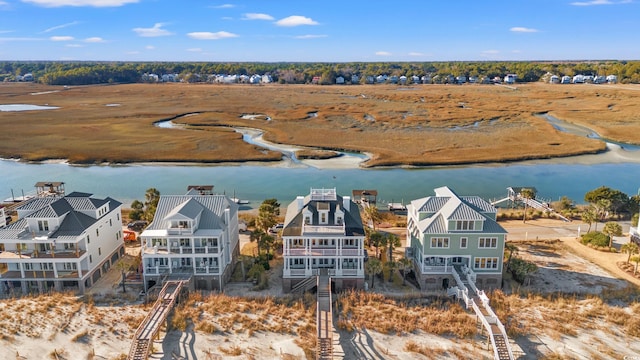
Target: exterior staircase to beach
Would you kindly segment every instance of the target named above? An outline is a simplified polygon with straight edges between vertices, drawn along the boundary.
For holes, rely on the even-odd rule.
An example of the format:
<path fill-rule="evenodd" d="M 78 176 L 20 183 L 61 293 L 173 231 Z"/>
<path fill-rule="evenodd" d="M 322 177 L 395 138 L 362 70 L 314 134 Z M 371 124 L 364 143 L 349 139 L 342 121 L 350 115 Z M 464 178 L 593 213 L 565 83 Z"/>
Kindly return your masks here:
<path fill-rule="evenodd" d="M 312 289 L 316 286 L 317 286 L 317 276 L 314 275 L 309 277 L 294 285 L 291 289 L 291 293 L 296 293 L 301 294 Z"/>
<path fill-rule="evenodd" d="M 513 360 L 515 359 L 504 327 L 490 306 L 488 298 L 483 291 L 476 288 L 475 283 L 475 275 L 470 268 L 463 267 L 461 270 L 464 276 L 464 281 L 453 266 L 451 272 L 456 282 L 456 286 L 451 287 L 447 291 L 448 296 L 456 296 L 459 300 L 464 301 L 467 309 L 473 309 L 484 330 L 486 330 L 493 349 L 495 360 Z"/>
<path fill-rule="evenodd" d="M 316 359 L 323 360 L 333 359 L 333 321 L 331 291 L 330 278 L 326 269 L 323 269 L 317 277 L 317 344 Z"/>
<path fill-rule="evenodd" d="M 141 323 L 136 331 L 127 359 L 130 360 L 144 360 L 148 359 L 149 353 L 153 339 L 157 336 L 163 323 L 166 321 L 169 314 L 176 303 L 185 281 L 167 281 L 164 285 L 160 292 L 157 300 L 145 319 Z"/>

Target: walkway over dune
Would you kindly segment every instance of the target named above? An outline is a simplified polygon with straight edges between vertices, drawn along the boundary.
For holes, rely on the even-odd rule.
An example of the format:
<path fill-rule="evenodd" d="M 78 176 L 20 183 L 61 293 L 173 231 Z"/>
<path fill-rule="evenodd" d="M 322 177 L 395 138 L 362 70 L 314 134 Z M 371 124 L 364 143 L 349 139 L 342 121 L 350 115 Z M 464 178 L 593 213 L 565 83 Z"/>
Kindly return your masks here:
<path fill-rule="evenodd" d="M 134 337 L 127 360 L 146 360 L 148 357 L 152 341 L 158 334 L 162 325 L 166 321 L 169 314 L 175 305 L 186 281 L 167 281 L 164 285 L 160 292 L 157 300 L 147 316 L 139 326 Z"/>

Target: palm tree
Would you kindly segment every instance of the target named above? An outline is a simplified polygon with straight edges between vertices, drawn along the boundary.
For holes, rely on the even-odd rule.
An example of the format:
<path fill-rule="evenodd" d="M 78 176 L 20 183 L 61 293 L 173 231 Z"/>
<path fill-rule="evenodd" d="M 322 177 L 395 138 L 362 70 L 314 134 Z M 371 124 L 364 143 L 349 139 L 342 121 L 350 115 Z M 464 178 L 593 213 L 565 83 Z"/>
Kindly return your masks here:
<path fill-rule="evenodd" d="M 122 281 L 122 285 L 123 293 L 126 293 L 125 281 L 126 279 L 126 274 L 131 268 L 135 260 L 130 257 L 126 255 L 125 255 L 117 262 L 115 266 L 116 268 L 117 269 L 121 271 Z"/>
<path fill-rule="evenodd" d="M 386 247 L 387 245 L 389 255 L 388 259 L 389 261 L 393 261 L 393 250 L 398 247 L 401 246 L 401 242 L 399 236 L 395 234 L 391 233 L 387 233 L 385 237 L 386 238 L 385 243 Z"/>
<path fill-rule="evenodd" d="M 372 227 L 375 232 L 376 229 L 376 223 L 380 222 L 381 218 L 381 216 L 377 208 L 377 207 L 369 205 L 364 208 L 364 210 L 363 214 L 365 219 L 370 227 Z"/>
<path fill-rule="evenodd" d="M 508 271 L 510 268 L 511 260 L 514 253 L 517 253 L 518 249 L 519 248 L 512 243 L 505 243 L 505 250 L 507 250 L 509 251 L 509 255 L 507 259 L 507 263 L 506 267 Z"/>
<path fill-rule="evenodd" d="M 622 229 L 621 225 L 616 222 L 611 221 L 606 223 L 603 229 L 603 233 L 607 234 L 609 238 L 609 249 L 613 248 L 612 247 L 613 236 L 621 236 L 622 234 Z"/>
<path fill-rule="evenodd" d="M 636 243 L 630 241 L 621 247 L 621 251 L 624 252 L 628 253 L 628 256 L 627 263 L 629 263 L 632 255 L 637 254 L 638 254 L 640 249 Z"/>
<path fill-rule="evenodd" d="M 374 279 L 376 275 L 381 273 L 383 269 L 381 261 L 376 258 L 372 258 L 374 259 L 369 259 L 366 264 L 365 269 L 366 273 L 370 275 L 371 279 L 371 289 L 375 288 L 374 287 Z"/>
<path fill-rule="evenodd" d="M 524 188 L 520 190 L 520 197 L 524 199 L 523 201 L 525 206 L 524 209 L 523 222 L 526 222 L 526 218 L 527 210 L 528 200 L 535 198 L 535 193 L 533 189 L 528 188 Z"/>
<path fill-rule="evenodd" d="M 391 282 L 393 281 L 393 273 L 397 268 L 397 263 L 394 261 L 390 260 L 386 262 L 385 262 L 383 266 L 389 273 L 389 277 L 388 281 Z"/>
<path fill-rule="evenodd" d="M 375 231 L 371 233 L 369 237 L 369 241 L 370 245 L 375 247 L 376 249 L 376 258 L 380 258 L 379 251 L 379 247 L 383 246 L 384 241 L 384 237 L 382 233 Z"/>
<path fill-rule="evenodd" d="M 253 242 L 255 241 L 257 244 L 257 254 L 259 258 L 261 254 L 260 248 L 261 249 L 262 238 L 267 234 L 262 230 L 263 229 L 257 228 L 251 232 L 250 237 L 250 241 Z"/>
<path fill-rule="evenodd" d="M 402 286 L 406 285 L 406 273 L 409 268 L 410 270 L 413 264 L 413 263 L 412 259 L 406 257 L 402 257 L 404 258 L 399 259 L 398 264 L 399 269 L 402 271 L 403 279 L 403 281 Z"/>
<path fill-rule="evenodd" d="M 591 231 L 590 230 L 592 223 L 596 222 L 597 218 L 594 209 L 590 207 L 582 212 L 581 217 L 583 222 L 587 223 L 589 226 L 587 233 Z"/>
<path fill-rule="evenodd" d="M 636 255 L 636 256 L 631 257 L 631 261 L 635 262 L 636 263 L 634 271 L 634 275 L 638 274 L 637 273 L 638 267 L 639 262 L 640 264 L 640 256 Z"/>

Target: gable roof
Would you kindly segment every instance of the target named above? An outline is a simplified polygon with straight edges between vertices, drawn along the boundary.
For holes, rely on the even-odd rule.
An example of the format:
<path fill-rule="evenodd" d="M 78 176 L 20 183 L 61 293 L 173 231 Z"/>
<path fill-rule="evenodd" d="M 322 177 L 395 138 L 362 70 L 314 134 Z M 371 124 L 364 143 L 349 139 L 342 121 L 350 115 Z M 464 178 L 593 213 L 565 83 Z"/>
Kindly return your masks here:
<path fill-rule="evenodd" d="M 411 205 L 419 212 L 424 212 L 429 213 L 429 216 L 419 221 L 416 225 L 421 233 L 440 234 L 448 232 L 447 227 L 448 221 L 468 220 L 473 221 L 483 221 L 483 226 L 482 233 L 507 233 L 498 223 L 484 214 L 496 212 L 495 208 L 489 203 L 477 196 L 470 196 L 460 197 L 452 190 L 446 186 L 435 189 L 436 196 L 427 197 L 411 201 Z"/>
<path fill-rule="evenodd" d="M 230 209 L 233 213 L 238 211 L 238 205 L 233 202 L 225 195 L 190 195 L 161 195 L 156 210 L 154 219 L 145 230 L 163 230 L 168 228 L 166 221 L 174 216 L 179 215 L 191 219 L 195 219 L 201 210 L 200 221 L 198 225 L 198 229 L 221 229 L 225 226 L 223 217 L 226 209 Z"/>

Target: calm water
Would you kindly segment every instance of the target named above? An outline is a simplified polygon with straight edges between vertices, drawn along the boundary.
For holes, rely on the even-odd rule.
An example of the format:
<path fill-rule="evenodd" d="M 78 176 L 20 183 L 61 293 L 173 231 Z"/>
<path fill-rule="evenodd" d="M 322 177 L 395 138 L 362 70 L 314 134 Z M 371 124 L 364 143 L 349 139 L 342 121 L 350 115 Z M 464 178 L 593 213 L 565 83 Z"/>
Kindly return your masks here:
<path fill-rule="evenodd" d="M 539 195 L 550 200 L 555 200 L 564 195 L 579 203 L 583 203 L 584 193 L 603 185 L 620 190 L 630 195 L 636 194 L 640 185 L 640 162 L 590 164 L 550 163 L 539 162 L 527 164 L 487 166 L 453 167 L 425 169 L 321 169 L 309 167 L 288 168 L 261 166 L 151 166 L 144 165 L 122 166 L 71 166 L 64 164 L 28 164 L 11 161 L 0 161 L 0 200 L 10 197 L 12 188 L 16 196 L 33 191 L 37 181 L 62 181 L 66 183 L 67 193 L 73 191 L 89 192 L 101 197 L 110 196 L 129 205 L 133 199 L 144 200 L 145 190 L 154 186 L 163 194 L 184 194 L 188 185 L 215 185 L 214 191 L 249 200 L 254 207 L 266 198 L 277 198 L 283 204 L 290 202 L 298 195 L 306 195 L 311 187 L 336 187 L 340 194 L 349 195 L 353 189 L 377 189 L 381 200 L 388 202 L 401 202 L 433 194 L 433 188 L 446 185 L 452 188 L 460 195 L 478 195 L 486 199 L 504 198 L 508 186 L 532 186 L 538 189 Z"/>

